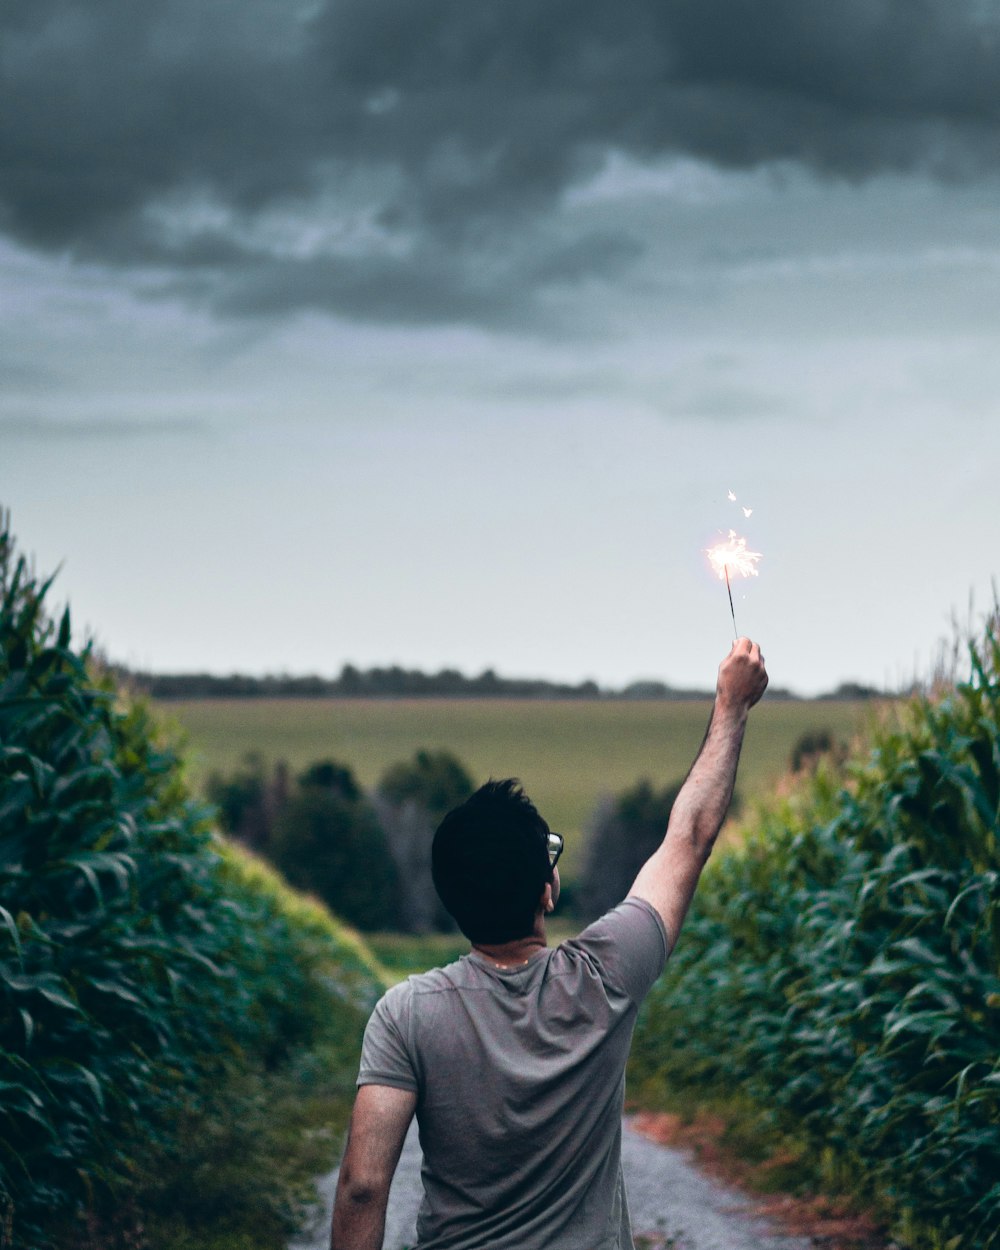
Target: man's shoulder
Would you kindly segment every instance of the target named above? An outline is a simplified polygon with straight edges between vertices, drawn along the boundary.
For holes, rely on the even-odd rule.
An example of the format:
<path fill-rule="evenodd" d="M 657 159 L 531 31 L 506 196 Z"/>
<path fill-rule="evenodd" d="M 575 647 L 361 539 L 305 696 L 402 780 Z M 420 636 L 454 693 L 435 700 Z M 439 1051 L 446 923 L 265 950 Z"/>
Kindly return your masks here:
<path fill-rule="evenodd" d="M 668 936 L 659 913 L 645 900 L 630 896 L 586 927 L 579 935 L 563 942 L 558 948 L 558 963 L 585 963 L 591 966 L 603 981 L 637 1001 L 643 997 L 663 969 L 669 950 Z"/>
<path fill-rule="evenodd" d="M 659 912 L 647 900 L 629 895 L 622 902 L 590 923 L 576 936 L 561 943 L 559 948 L 573 950 L 598 945 L 603 945 L 609 941 L 647 940 L 651 937 L 661 942 L 665 953 L 669 946 L 669 938 Z"/>

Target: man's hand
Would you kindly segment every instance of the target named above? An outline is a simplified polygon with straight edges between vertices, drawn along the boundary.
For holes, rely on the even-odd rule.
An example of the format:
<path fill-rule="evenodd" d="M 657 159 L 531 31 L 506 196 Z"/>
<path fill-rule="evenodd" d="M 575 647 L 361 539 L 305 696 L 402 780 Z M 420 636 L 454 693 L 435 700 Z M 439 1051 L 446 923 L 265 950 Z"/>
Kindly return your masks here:
<path fill-rule="evenodd" d="M 722 662 L 718 671 L 716 702 L 719 707 L 743 708 L 746 712 L 759 701 L 768 683 L 768 679 L 759 645 L 746 638 L 739 638 L 734 644 L 728 656 Z"/>
<path fill-rule="evenodd" d="M 382 1250 L 388 1193 L 407 1131 L 415 1110 L 417 1097 L 414 1092 L 387 1086 L 367 1084 L 360 1087 L 353 1110 L 346 1149 L 339 1174 L 331 1231 L 331 1250 Z"/>
<path fill-rule="evenodd" d="M 661 915 L 672 948 L 675 943 L 701 873 L 714 845 L 731 800 L 748 712 L 761 697 L 769 681 L 758 645 L 745 638 L 739 638 L 719 667 L 715 704 L 702 747 L 674 803 L 664 840 L 640 871 L 629 895 L 647 900 Z"/>

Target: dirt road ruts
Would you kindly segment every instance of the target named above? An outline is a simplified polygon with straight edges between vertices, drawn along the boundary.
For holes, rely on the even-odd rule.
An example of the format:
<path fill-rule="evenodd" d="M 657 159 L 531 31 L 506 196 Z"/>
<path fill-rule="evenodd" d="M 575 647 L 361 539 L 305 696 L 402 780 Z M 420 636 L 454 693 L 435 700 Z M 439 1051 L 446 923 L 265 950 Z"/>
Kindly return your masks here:
<path fill-rule="evenodd" d="M 809 1250 L 813 1243 L 807 1238 L 784 1235 L 777 1228 L 752 1215 L 752 1200 L 701 1173 L 681 1151 L 652 1142 L 630 1128 L 626 1119 L 623 1134 L 623 1169 L 637 1250 Z M 383 1250 L 402 1250 L 415 1244 L 415 1219 L 421 1196 L 419 1147 L 415 1125 L 410 1130 L 390 1194 Z M 328 1250 L 330 1213 L 337 1175 L 336 1171 L 323 1179 L 320 1186 L 327 1207 L 312 1233 L 292 1242 L 288 1250 Z"/>

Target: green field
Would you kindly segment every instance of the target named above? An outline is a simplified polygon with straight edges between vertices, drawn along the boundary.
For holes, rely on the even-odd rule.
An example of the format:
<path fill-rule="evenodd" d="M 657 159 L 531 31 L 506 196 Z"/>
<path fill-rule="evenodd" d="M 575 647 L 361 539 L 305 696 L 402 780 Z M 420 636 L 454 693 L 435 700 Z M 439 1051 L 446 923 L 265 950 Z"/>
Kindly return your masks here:
<path fill-rule="evenodd" d="M 571 875 L 578 864 L 579 838 L 602 795 L 616 793 L 645 775 L 659 786 L 684 776 L 701 741 L 709 713 L 709 702 L 534 701 L 478 700 L 211 699 L 162 703 L 161 711 L 180 725 L 188 736 L 191 777 L 197 785 L 211 770 L 232 770 L 247 752 L 258 751 L 269 761 L 286 760 L 295 770 L 319 758 L 334 758 L 351 766 L 364 786 L 373 787 L 388 764 L 407 758 L 418 748 L 445 748 L 457 754 L 478 782 L 494 777 L 518 776 L 552 827 L 569 835 L 565 864 Z M 769 701 L 765 700 L 751 715 L 736 789 L 746 800 L 767 791 L 786 770 L 791 748 L 804 731 L 824 728 L 846 741 L 870 713 L 870 703 Z"/>

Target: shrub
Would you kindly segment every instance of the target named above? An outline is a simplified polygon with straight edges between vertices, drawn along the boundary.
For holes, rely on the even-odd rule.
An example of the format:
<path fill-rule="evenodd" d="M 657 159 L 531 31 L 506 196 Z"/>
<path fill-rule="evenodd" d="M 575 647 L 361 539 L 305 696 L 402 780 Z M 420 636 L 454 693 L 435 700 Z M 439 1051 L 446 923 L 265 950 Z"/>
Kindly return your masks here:
<path fill-rule="evenodd" d="M 400 762 L 387 769 L 378 783 L 374 800 L 376 812 L 398 870 L 400 890 L 400 910 L 396 927 L 412 933 L 426 933 L 433 929 L 452 931 L 456 926 L 438 899 L 431 873 L 431 846 L 435 829 L 447 812 L 467 799 L 473 792 L 473 781 L 462 763 L 448 751 L 418 750 L 410 761 Z"/>
<path fill-rule="evenodd" d="M 299 778 L 297 787 L 276 818 L 269 846 L 269 857 L 293 885 L 317 894 L 331 909 L 362 929 L 390 928 L 398 917 L 398 874 L 385 837 L 371 804 L 360 790 L 350 769 L 329 760 L 311 765 Z"/>
<path fill-rule="evenodd" d="M 464 765 L 450 751 L 419 749 L 410 760 L 390 766 L 382 776 L 377 787 L 379 793 L 389 802 L 398 806 L 412 801 L 422 807 L 436 824 L 453 808 L 471 796 L 474 786 L 473 780 Z"/>
<path fill-rule="evenodd" d="M 351 769 L 333 760 L 314 761 L 291 783 L 286 765 L 280 761 L 270 771 L 262 756 L 253 752 L 245 757 L 242 766 L 231 774 L 213 773 L 205 786 L 209 798 L 218 805 L 223 827 L 244 845 L 266 856 L 296 887 L 316 894 L 325 904 L 350 923 L 368 931 L 400 923 L 400 885 L 398 869 L 375 809 L 362 791 Z"/>
<path fill-rule="evenodd" d="M 623 900 L 641 867 L 663 840 L 673 805 L 682 783 L 677 781 L 657 791 L 648 779 L 642 779 L 631 788 L 601 804 L 591 820 L 584 868 L 574 901 L 582 917 L 589 922 Z"/>
<path fill-rule="evenodd" d="M 835 741 L 828 728 L 806 730 L 799 736 L 790 753 L 788 766 L 791 773 L 795 774 L 807 770 L 814 771 L 823 757 L 831 755 L 836 749 Z"/>
<path fill-rule="evenodd" d="M 288 801 L 290 790 L 288 767 L 284 762 L 277 763 L 269 775 L 263 758 L 258 752 L 250 752 L 243 759 L 242 766 L 229 776 L 215 771 L 208 777 L 205 787 L 206 796 L 218 810 L 218 816 L 223 829 L 252 849 L 267 852 L 276 817 Z"/>

